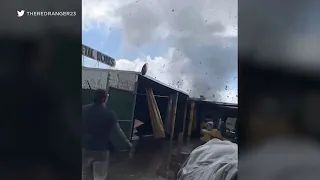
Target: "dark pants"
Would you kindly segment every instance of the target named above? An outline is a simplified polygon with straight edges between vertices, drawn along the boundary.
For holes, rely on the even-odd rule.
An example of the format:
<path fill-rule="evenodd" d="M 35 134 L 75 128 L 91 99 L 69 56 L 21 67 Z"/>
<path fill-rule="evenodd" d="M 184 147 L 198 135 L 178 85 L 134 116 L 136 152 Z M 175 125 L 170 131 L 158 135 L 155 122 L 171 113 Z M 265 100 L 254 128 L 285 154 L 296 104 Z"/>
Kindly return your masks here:
<path fill-rule="evenodd" d="M 107 176 L 109 159 L 110 153 L 109 151 L 93 151 L 83 150 L 82 157 L 82 180 L 106 180 Z"/>

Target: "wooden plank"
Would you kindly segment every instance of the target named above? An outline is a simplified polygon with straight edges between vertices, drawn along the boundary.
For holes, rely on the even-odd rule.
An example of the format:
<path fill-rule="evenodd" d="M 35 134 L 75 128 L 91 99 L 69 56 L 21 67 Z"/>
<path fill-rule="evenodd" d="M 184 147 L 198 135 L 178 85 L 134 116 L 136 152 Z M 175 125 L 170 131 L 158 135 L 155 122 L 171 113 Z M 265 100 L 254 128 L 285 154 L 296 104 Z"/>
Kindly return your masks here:
<path fill-rule="evenodd" d="M 147 99 L 149 108 L 149 112 L 151 120 L 151 124 L 153 128 L 153 132 L 154 138 L 164 138 L 165 136 L 163 124 L 162 120 L 158 107 L 157 103 L 154 96 L 153 91 L 151 88 L 147 88 L 146 90 L 147 94 Z"/>

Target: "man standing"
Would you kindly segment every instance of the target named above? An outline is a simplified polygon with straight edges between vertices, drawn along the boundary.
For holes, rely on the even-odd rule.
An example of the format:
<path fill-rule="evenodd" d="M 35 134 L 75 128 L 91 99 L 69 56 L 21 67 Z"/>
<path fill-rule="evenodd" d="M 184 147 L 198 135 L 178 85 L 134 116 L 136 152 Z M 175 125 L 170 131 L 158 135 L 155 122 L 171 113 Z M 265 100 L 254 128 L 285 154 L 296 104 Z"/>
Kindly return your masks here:
<path fill-rule="evenodd" d="M 84 132 L 83 137 L 83 151 L 82 174 L 82 180 L 105 180 L 107 176 L 109 155 L 110 151 L 111 143 L 110 138 L 111 132 L 117 134 L 117 137 L 120 137 L 120 141 L 123 141 L 130 150 L 132 146 L 121 129 L 117 121 L 117 117 L 115 113 L 111 110 L 106 107 L 106 103 L 109 96 L 105 90 L 98 89 L 94 97 L 94 102 L 91 104 L 83 106 L 83 128 Z"/>

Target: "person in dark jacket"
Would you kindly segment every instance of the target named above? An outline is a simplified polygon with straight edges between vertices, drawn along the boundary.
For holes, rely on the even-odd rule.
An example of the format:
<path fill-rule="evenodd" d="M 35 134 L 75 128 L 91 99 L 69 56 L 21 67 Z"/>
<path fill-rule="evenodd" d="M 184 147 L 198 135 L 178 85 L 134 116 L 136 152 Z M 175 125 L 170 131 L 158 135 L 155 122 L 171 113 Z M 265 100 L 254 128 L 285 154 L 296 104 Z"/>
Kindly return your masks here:
<path fill-rule="evenodd" d="M 96 92 L 93 103 L 88 105 L 83 106 L 82 114 L 83 118 L 83 151 L 82 174 L 82 179 L 87 180 L 106 179 L 107 175 L 110 150 L 112 144 L 110 139 L 111 133 L 116 133 L 117 137 L 120 137 L 120 141 L 127 145 L 130 150 L 132 146 L 121 129 L 118 123 L 116 114 L 111 110 L 106 107 L 106 103 L 108 98 L 108 94 L 106 90 L 98 89 Z"/>

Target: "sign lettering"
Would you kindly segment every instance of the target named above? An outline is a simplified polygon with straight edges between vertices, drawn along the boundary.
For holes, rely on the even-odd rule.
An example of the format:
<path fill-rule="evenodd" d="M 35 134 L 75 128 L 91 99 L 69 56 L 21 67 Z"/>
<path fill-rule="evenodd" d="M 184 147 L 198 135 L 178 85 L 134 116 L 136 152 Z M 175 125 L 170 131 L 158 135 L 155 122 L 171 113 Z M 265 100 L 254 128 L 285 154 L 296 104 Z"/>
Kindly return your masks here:
<path fill-rule="evenodd" d="M 100 52 L 87 46 L 83 45 L 82 46 L 82 55 L 83 55 L 89 58 L 93 59 L 110 66 L 113 67 L 117 64 L 116 63 L 115 59 Z"/>

